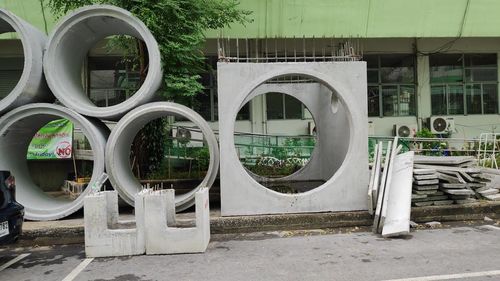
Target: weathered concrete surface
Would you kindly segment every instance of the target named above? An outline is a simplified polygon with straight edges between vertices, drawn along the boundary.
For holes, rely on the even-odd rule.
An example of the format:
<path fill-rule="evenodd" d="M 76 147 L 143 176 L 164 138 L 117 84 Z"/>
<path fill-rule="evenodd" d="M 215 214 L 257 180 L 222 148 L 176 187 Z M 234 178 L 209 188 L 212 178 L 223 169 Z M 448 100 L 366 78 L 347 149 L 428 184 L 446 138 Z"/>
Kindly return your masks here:
<path fill-rule="evenodd" d="M 32 180 L 26 159 L 26 152 L 33 137 L 38 130 L 49 122 L 57 119 L 64 118 L 70 120 L 76 127 L 81 128 L 83 133 L 87 138 L 92 148 L 94 160 L 92 174 L 89 186 L 93 185 L 104 171 L 104 153 L 107 135 L 109 131 L 105 125 L 98 120 L 84 117 L 73 110 L 58 105 L 37 103 L 21 106 L 11 111 L 0 118 L 0 169 L 10 170 L 16 176 L 17 194 L 17 199 L 25 208 L 25 218 L 29 220 L 53 220 L 65 217 L 80 209 L 83 205 L 83 198 L 90 189 L 86 189 L 80 196 L 73 200 L 68 200 L 57 199 L 43 192 Z"/>
<path fill-rule="evenodd" d="M 215 280 L 219 281 L 248 280 L 276 281 L 309 280 L 367 281 L 479 272 L 499 270 L 500 250 L 499 238 L 500 230 L 491 226 L 466 225 L 458 227 L 433 229 L 417 229 L 404 239 L 383 239 L 365 230 L 360 231 L 349 231 L 336 234 L 326 231 L 281 231 L 224 237 L 210 243 L 206 253 L 202 255 L 196 254 L 153 256 L 141 256 L 94 259 L 74 280 L 173 280 Z M 0 250 L 0 265 L 22 253 L 32 253 L 28 257 L 2 271 L 2 280 L 63 280 L 84 258 L 82 245 L 63 246 Z M 490 276 L 485 275 L 481 278 L 463 278 L 454 280 L 497 280 L 500 275 Z M 442 280 L 446 278 L 428 278 L 427 280 Z"/>
<path fill-rule="evenodd" d="M 66 106 L 84 115 L 103 119 L 116 120 L 132 109 L 153 100 L 156 92 L 162 84 L 162 78 L 161 59 L 158 44 L 146 25 L 126 10 L 114 6 L 104 5 L 93 5 L 78 9 L 64 17 L 53 30 L 48 41 L 44 58 L 43 66 L 48 85 L 56 97 Z M 141 40 L 146 44 L 149 62 L 147 75 L 141 87 L 127 100 L 116 105 L 105 107 L 99 107 L 92 103 L 83 89 L 81 78 L 81 69 L 89 50 L 99 41 L 111 35 L 129 35 Z"/>
<path fill-rule="evenodd" d="M 369 226 L 373 225 L 373 219 L 366 211 L 323 213 L 247 216 L 221 217 L 220 211 L 211 211 L 210 219 L 211 225 L 210 229 L 212 234 L 231 233 L 248 233 L 262 231 L 297 230 L 306 229 L 327 229 L 343 227 L 354 227 Z M 483 220 L 485 216 L 494 219 L 500 219 L 500 202 L 482 201 L 478 203 L 459 205 L 416 207 L 411 208 L 411 220 L 419 223 L 433 221 L 447 222 L 477 220 Z M 24 232 L 19 243 L 23 245 L 48 245 L 83 242 L 83 219 L 64 220 L 43 222 L 34 222 L 28 221 L 24 223 L 23 228 Z M 194 213 L 182 213 L 177 215 L 177 223 L 184 223 L 190 226 L 194 218 Z M 130 214 L 122 214 L 120 218 L 133 219 Z"/>
<path fill-rule="evenodd" d="M 203 187 L 211 187 L 217 177 L 219 162 L 219 149 L 217 140 L 213 132 L 208 124 L 198 113 L 187 107 L 179 104 L 168 102 L 156 102 L 140 106 L 127 114 L 117 123 L 109 137 L 106 149 L 106 169 L 111 183 L 118 192 L 123 200 L 133 206 L 136 195 L 141 189 L 141 184 L 133 174 L 130 167 L 130 149 L 134 138 L 139 131 L 146 124 L 155 119 L 171 115 L 187 118 L 200 128 L 209 149 L 210 159 L 206 176 L 198 186 L 190 191 L 182 195 L 176 196 L 176 210 L 181 211 L 192 206 L 195 200 L 195 193 Z"/>
<path fill-rule="evenodd" d="M 413 162 L 414 152 L 410 151 L 396 156 L 393 164 L 393 175 L 391 183 L 390 193 L 388 195 L 387 208 L 387 212 L 382 231 L 382 237 L 390 237 L 410 234 L 410 214 L 411 210 L 412 188 Z"/>
<path fill-rule="evenodd" d="M 4 98 L 0 100 L 0 116 L 8 111 L 12 109 L 29 103 L 40 102 L 50 102 L 55 99 L 48 89 L 43 73 L 42 60 L 43 62 L 43 52 L 47 38 L 43 33 L 27 22 L 8 11 L 4 9 L 0 9 L 0 34 L 8 32 L 16 32 L 20 39 L 23 47 L 24 63 L 23 71 L 19 81 L 13 90 Z"/>
<path fill-rule="evenodd" d="M 174 204 L 173 199 L 174 194 L 160 191 L 145 193 L 144 198 L 145 232 L 145 238 L 146 254 L 167 254 L 190 253 L 198 253 L 205 252 L 210 240 L 210 214 L 209 207 L 208 188 L 203 188 L 196 192 L 196 196 L 195 227 L 181 228 L 171 225 L 166 218 L 170 215 L 167 210 L 172 211 Z M 173 214 L 176 214 L 174 209 Z"/>
<path fill-rule="evenodd" d="M 369 172 L 368 168 L 367 129 L 366 62 L 350 62 L 318 63 L 276 63 L 266 64 L 244 63 L 218 63 L 219 138 L 221 147 L 221 212 L 223 216 L 334 211 L 367 210 L 366 195 Z M 289 74 L 303 75 L 317 80 L 331 90 L 337 100 L 330 100 L 330 110 L 335 112 L 339 103 L 336 119 L 327 121 L 344 120 L 339 112 L 346 111 L 345 122 L 339 123 L 335 130 L 343 141 L 346 134 L 346 142 L 339 141 L 334 154 L 323 156 L 337 167 L 336 172 L 321 186 L 305 193 L 291 195 L 279 193 L 265 188 L 249 175 L 239 161 L 234 142 L 235 119 L 239 110 L 252 92 L 269 79 Z M 321 127 L 318 127 L 318 135 L 321 139 Z"/>
<path fill-rule="evenodd" d="M 139 255 L 145 253 L 145 242 L 144 205 L 144 201 L 142 196 L 137 196 L 135 204 L 135 220 L 136 224 L 135 228 L 124 228 L 120 226 L 118 210 L 118 195 L 116 191 L 105 191 L 87 195 L 84 200 L 84 218 L 85 240 L 85 252 L 87 257 L 101 257 L 120 256 Z"/>

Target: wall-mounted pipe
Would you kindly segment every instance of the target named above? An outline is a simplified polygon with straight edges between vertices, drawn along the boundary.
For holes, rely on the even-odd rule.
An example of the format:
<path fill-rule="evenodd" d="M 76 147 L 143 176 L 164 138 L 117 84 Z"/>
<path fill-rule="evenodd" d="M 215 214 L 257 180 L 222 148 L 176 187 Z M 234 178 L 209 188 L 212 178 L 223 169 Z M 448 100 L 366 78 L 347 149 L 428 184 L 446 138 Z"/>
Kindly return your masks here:
<path fill-rule="evenodd" d="M 16 85 L 7 96 L 0 100 L 0 115 L 12 109 L 28 103 L 39 102 L 49 102 L 55 100 L 48 88 L 43 75 L 42 58 L 43 60 L 43 51 L 47 39 L 46 36 L 29 23 L 23 20 L 7 10 L 0 9 L 0 34 L 10 32 L 16 32 L 21 42 L 24 56 L 23 70 L 20 78 Z"/>
<path fill-rule="evenodd" d="M 53 220 L 65 217 L 80 209 L 83 205 L 83 198 L 91 190 L 88 188 L 74 200 L 51 197 L 45 193 L 36 185 L 31 177 L 26 156 L 29 145 L 33 137 L 41 127 L 51 121 L 62 118 L 70 120 L 76 127 L 80 128 L 88 140 L 92 149 L 94 162 L 89 187 L 95 182 L 104 171 L 104 153 L 107 135 L 109 131 L 105 125 L 98 120 L 87 118 L 70 109 L 58 105 L 38 103 L 22 106 L 9 112 L 0 118 L 0 169 L 10 170 L 16 178 L 17 194 L 17 199 L 25 208 L 25 218 L 31 220 Z"/>
<path fill-rule="evenodd" d="M 68 15 L 58 24 L 50 35 L 44 59 L 44 70 L 49 87 L 57 98 L 66 106 L 71 108 L 84 115 L 115 121 L 132 109 L 153 100 L 156 92 L 162 84 L 161 58 L 157 42 L 145 24 L 124 9 L 107 5 L 93 5 L 78 9 Z M 96 106 L 89 98 L 83 87 L 82 78 L 82 67 L 89 51 L 96 43 L 105 38 L 114 35 L 127 35 L 132 36 L 144 42 L 147 48 L 149 64 L 147 70 L 147 75 L 140 88 L 129 98 L 125 101 L 115 105 L 103 107 Z"/>
<path fill-rule="evenodd" d="M 127 114 L 117 123 L 109 137 L 106 149 L 106 169 L 112 185 L 118 192 L 122 199 L 132 206 L 134 202 L 134 199 L 141 188 L 141 184 L 133 174 L 130 165 L 130 155 L 132 143 L 139 130 L 152 120 L 170 115 L 187 118 L 201 129 L 209 150 L 210 158 L 208 170 L 206 176 L 198 186 L 190 191 L 184 194 L 176 196 L 175 200 L 176 204 L 176 210 L 180 211 L 188 208 L 195 204 L 195 193 L 202 187 L 211 187 L 215 180 L 217 175 L 219 164 L 219 152 L 218 143 L 216 138 L 208 123 L 197 113 L 191 109 L 182 105 L 168 102 L 155 102 L 138 107 Z"/>

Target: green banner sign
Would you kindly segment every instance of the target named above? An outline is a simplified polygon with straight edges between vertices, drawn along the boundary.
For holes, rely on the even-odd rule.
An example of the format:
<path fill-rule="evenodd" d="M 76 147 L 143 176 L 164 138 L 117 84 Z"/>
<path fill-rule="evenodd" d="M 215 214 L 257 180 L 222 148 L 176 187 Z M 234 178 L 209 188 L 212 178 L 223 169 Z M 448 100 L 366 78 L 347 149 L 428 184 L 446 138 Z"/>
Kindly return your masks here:
<path fill-rule="evenodd" d="M 58 119 L 50 122 L 38 131 L 33 138 L 29 146 L 27 154 L 27 160 L 33 160 L 58 159 L 70 159 L 72 155 L 73 124 L 67 119 Z"/>

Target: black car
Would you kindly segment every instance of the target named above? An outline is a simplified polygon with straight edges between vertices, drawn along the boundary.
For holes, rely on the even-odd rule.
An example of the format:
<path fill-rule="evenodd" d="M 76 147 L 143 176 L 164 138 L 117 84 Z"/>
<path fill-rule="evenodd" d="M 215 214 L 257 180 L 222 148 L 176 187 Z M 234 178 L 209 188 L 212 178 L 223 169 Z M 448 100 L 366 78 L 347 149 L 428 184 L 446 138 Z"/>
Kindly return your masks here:
<path fill-rule="evenodd" d="M 0 245 L 15 242 L 21 234 L 24 215 L 24 207 L 15 200 L 15 177 L 8 171 L 0 171 Z"/>

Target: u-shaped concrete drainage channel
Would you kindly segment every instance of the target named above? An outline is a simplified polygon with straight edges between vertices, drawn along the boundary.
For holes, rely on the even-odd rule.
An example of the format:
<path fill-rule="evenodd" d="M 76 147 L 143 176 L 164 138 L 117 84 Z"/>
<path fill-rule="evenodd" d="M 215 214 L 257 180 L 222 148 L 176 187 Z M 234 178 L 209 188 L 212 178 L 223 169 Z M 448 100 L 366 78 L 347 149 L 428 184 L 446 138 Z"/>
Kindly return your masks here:
<path fill-rule="evenodd" d="M 425 280 L 496 280 L 500 278 L 500 226 L 492 225 L 455 226 L 450 228 L 415 230 L 405 239 L 385 239 L 364 230 L 351 232 L 344 230 L 340 234 L 322 230 L 300 231 L 286 231 L 217 236 L 212 240 L 205 254 L 161 255 L 86 259 L 83 244 L 28 248 L 0 248 L 0 280 L 185 280 L 398 280 L 402 281 Z"/>

